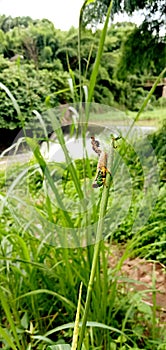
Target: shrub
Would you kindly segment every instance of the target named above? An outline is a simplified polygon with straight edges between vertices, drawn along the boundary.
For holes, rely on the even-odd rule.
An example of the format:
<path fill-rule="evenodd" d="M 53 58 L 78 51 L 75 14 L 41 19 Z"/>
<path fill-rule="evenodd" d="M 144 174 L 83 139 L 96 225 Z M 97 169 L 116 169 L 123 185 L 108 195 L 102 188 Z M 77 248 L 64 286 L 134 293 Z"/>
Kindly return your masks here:
<path fill-rule="evenodd" d="M 60 94 L 55 95 L 58 90 L 64 90 L 67 86 L 67 79 L 69 76 L 67 72 L 56 70 L 58 71 L 49 71 L 46 69 L 36 71 L 33 64 L 22 64 L 21 66 L 16 63 L 11 63 L 10 61 L 9 65 L 4 68 L 0 74 L 0 80 L 11 92 L 17 101 L 21 111 L 21 121 L 18 116 L 16 111 L 11 101 L 3 90 L 0 91 L 0 128 L 15 129 L 13 128 L 22 127 L 22 122 L 24 123 L 32 118 L 32 110 L 37 109 L 41 114 L 46 108 L 45 101 L 47 96 L 50 96 L 49 103 L 49 107 L 55 107 L 59 103 L 63 103 L 67 102 L 70 98 L 70 93 L 65 91 Z M 61 67 L 56 61 L 57 67 Z"/>

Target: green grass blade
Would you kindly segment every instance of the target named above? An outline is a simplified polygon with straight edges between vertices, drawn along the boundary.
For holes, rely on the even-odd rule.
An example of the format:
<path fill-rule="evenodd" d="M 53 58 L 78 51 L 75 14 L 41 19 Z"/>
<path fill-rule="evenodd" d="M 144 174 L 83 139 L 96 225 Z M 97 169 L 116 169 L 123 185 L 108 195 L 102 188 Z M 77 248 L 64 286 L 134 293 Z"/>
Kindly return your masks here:
<path fill-rule="evenodd" d="M 109 190 L 111 182 L 111 177 L 109 173 L 108 173 L 106 178 L 106 182 L 104 187 L 103 189 L 101 201 L 100 206 L 98 224 L 97 229 L 96 240 L 96 244 L 95 244 L 93 257 L 90 275 L 87 292 L 86 297 L 85 307 L 82 321 L 82 325 L 80 335 L 78 346 L 78 350 L 81 350 L 83 340 L 87 321 L 90 304 L 91 300 L 92 292 L 94 281 L 95 276 L 98 263 L 100 249 L 102 238 L 103 233 L 104 217 L 105 217 L 108 200 L 109 194 Z M 113 163 L 113 156 L 114 150 L 112 144 L 112 147 L 110 151 L 110 155 L 108 161 L 108 163 L 112 165 Z"/>
<path fill-rule="evenodd" d="M 8 305 L 6 296 L 4 294 L 1 288 L 1 302 L 3 309 L 5 313 L 10 326 L 10 328 L 12 332 L 17 345 L 17 348 L 21 350 L 22 350 L 21 347 L 18 336 L 15 324 L 13 320 L 13 316 Z"/>
<path fill-rule="evenodd" d="M 46 350 L 71 350 L 71 349 L 70 345 L 66 344 L 58 344 L 60 345 L 56 345 L 48 346 Z"/>
<path fill-rule="evenodd" d="M 47 128 L 43 119 L 41 115 L 38 111 L 34 110 L 33 111 L 33 112 L 36 116 L 39 121 L 44 133 L 44 135 L 47 141 L 48 137 Z"/>
<path fill-rule="evenodd" d="M 0 88 L 4 90 L 9 98 L 10 98 L 16 111 L 17 111 L 18 117 L 19 117 L 21 122 L 22 122 L 22 128 L 23 126 L 23 121 L 21 116 L 21 112 L 18 104 L 12 93 L 10 91 L 4 84 L 0 82 Z"/>
<path fill-rule="evenodd" d="M 43 173 L 43 174 L 46 178 L 52 190 L 55 195 L 59 208 L 61 208 L 61 213 L 65 222 L 69 227 L 73 227 L 73 224 L 69 215 L 66 209 L 60 196 L 56 186 L 51 175 L 48 167 L 40 151 L 40 149 L 36 141 L 30 138 L 26 138 L 26 140 L 32 151 Z"/>
<path fill-rule="evenodd" d="M 114 327 L 103 324 L 103 323 L 91 321 L 87 321 L 86 326 L 89 327 L 103 329 L 108 330 L 115 333 L 122 335 L 124 335 L 124 333 L 122 333 L 122 331 Z M 68 323 L 57 327 L 47 332 L 44 336 L 46 337 L 60 331 L 72 328 L 74 328 L 75 325 L 73 321 L 72 323 Z M 83 326 L 82 325 L 82 322 L 79 322 L 79 327 Z"/>
<path fill-rule="evenodd" d="M 143 103 L 140 109 L 136 115 L 133 121 L 133 122 L 130 127 L 127 135 L 128 137 L 129 132 L 130 132 L 134 125 L 138 120 L 141 114 L 144 110 L 153 94 L 155 90 L 161 79 L 165 73 L 166 71 L 166 66 L 159 75 L 156 80 L 148 94 Z"/>
<path fill-rule="evenodd" d="M 79 322 L 80 314 L 81 304 L 82 288 L 82 281 L 81 283 L 79 293 L 78 303 L 76 315 L 74 330 L 73 335 L 72 347 L 71 350 L 77 350 L 78 335 L 79 331 Z"/>
<path fill-rule="evenodd" d="M 12 350 L 17 350 L 17 348 L 14 344 L 11 338 L 7 332 L 6 329 L 5 329 L 0 326 L 0 333 L 2 342 L 4 339 L 8 345 L 9 345 Z"/>
<path fill-rule="evenodd" d="M 70 305 L 72 308 L 76 306 L 69 300 L 58 293 L 55 292 L 47 289 L 39 289 L 37 290 L 36 290 L 29 292 L 26 293 L 21 295 L 15 299 L 16 301 L 26 297 L 29 296 L 41 294 L 45 294 L 52 295 L 56 297 L 60 300 L 66 304 Z"/>
<path fill-rule="evenodd" d="M 50 116 L 53 128 L 55 132 L 57 137 L 65 156 L 67 165 L 69 170 L 74 184 L 80 200 L 82 200 L 84 196 L 82 191 L 79 179 L 75 168 L 70 157 L 68 150 L 66 146 L 64 136 L 60 125 L 58 121 L 52 113 L 50 111 Z"/>
<path fill-rule="evenodd" d="M 102 31 L 99 44 L 97 55 L 95 61 L 90 79 L 89 88 L 88 98 L 88 102 L 91 102 L 92 100 L 93 95 L 95 86 L 98 73 L 101 59 L 104 47 L 104 44 L 106 36 L 108 26 L 110 18 L 112 8 L 113 0 L 109 2 L 111 3 L 110 4 L 107 13 L 105 22 Z"/>

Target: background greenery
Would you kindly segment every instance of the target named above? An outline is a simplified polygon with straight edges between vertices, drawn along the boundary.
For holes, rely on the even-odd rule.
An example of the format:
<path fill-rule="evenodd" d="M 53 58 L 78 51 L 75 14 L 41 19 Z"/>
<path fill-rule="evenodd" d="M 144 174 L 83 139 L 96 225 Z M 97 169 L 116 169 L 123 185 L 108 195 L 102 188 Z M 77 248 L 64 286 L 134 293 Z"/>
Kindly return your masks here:
<path fill-rule="evenodd" d="M 69 350 L 72 342 L 74 322 L 78 301 L 78 292 L 81 280 L 83 284 L 80 311 L 80 316 L 87 326 L 81 342 L 73 349 L 92 350 L 125 350 L 129 349 L 166 350 L 166 333 L 158 313 L 156 298 L 155 264 L 152 285 L 142 292 L 126 289 L 126 282 L 132 286 L 133 281 L 124 277 L 120 271 L 125 259 L 138 256 L 153 259 L 166 265 L 165 253 L 166 247 L 165 216 L 166 211 L 165 202 L 165 143 L 165 123 L 161 128 L 149 137 L 149 142 L 152 144 L 158 160 L 159 176 L 158 198 L 149 218 L 144 227 L 134 234 L 132 228 L 143 192 L 144 172 L 136 152 L 121 139 L 118 145 L 118 151 L 123 157 L 132 180 L 132 199 L 128 214 L 113 234 L 108 214 L 106 218 L 108 236 L 99 243 L 70 248 L 66 245 L 63 249 L 59 238 L 65 238 L 66 226 L 79 233 L 81 228 L 92 235 L 97 232 L 91 232 L 91 227 L 102 218 L 103 192 L 107 195 L 105 209 L 108 213 L 112 203 L 113 191 L 110 174 L 106 177 L 110 184 L 98 190 L 92 188 L 96 170 L 97 161 L 86 158 L 71 163 L 67 152 L 61 128 L 57 129 L 56 136 L 66 156 L 66 163 L 48 163 L 41 157 L 38 139 L 27 137 L 27 142 L 34 155 L 30 162 L 9 167 L 6 172 L 1 171 L 0 182 L 1 215 L 0 222 L 0 292 L 1 296 L 0 315 L 0 347 L 6 350 Z M 0 81 L 8 87 L 19 104 L 22 116 L 17 115 L 11 101 L 1 89 L 0 117 L 1 128 L 16 129 L 29 121 L 33 122 L 32 112 L 34 108 L 41 112 L 60 103 L 69 102 L 79 99 L 79 90 L 77 86 L 81 81 L 89 86 L 95 101 L 125 108 L 139 111 L 146 94 L 140 86 L 147 78 L 160 73 L 164 65 L 165 38 L 155 36 L 151 26 L 144 26 L 144 30 L 127 23 L 112 25 L 104 38 L 105 29 L 96 31 L 95 34 L 82 23 L 80 53 L 77 49 L 78 32 L 72 27 L 67 34 L 55 29 L 49 20 L 35 21 L 28 17 L 12 19 L 1 15 L 1 77 Z M 148 99 L 148 112 L 158 105 L 157 116 L 163 111 L 164 99 L 156 100 L 150 95 Z M 49 242 L 49 234 L 56 223 L 65 230 L 56 236 L 52 235 L 53 242 Z M 119 187 L 125 189 L 125 179 L 117 171 L 116 176 Z M 164 2 L 141 2 L 141 8 L 153 5 L 164 7 Z M 149 291 L 152 295 L 153 307 L 143 301 Z M 113 267 L 109 259 L 116 254 L 117 248 L 120 254 Z M 136 32 L 140 41 L 136 47 L 138 58 L 131 48 L 137 37 Z M 68 85 L 68 78 L 72 78 L 74 89 L 74 97 Z M 140 4 L 136 1 L 129 7 L 129 13 Z M 117 194 L 117 203 L 123 201 L 123 193 Z M 104 50 L 101 58 L 98 49 L 102 52 L 102 39 L 105 40 Z M 102 3 L 107 10 L 107 2 L 98 1 L 100 11 Z M 115 13 L 122 3 L 116 2 L 117 6 L 112 6 Z M 161 62 L 156 56 L 161 46 Z M 15 62 L 11 59 L 16 53 L 20 55 Z M 95 76 L 97 76 L 96 87 L 93 92 Z M 79 62 L 80 58 L 82 68 L 80 77 Z M 103 226 L 96 229 L 102 233 Z M 151 50 L 152 42 L 156 50 Z M 144 150 L 144 142 L 139 146 Z M 90 294 L 88 307 L 86 300 Z M 148 153 L 147 162 L 151 160 Z M 92 16 L 95 22 L 95 11 Z M 99 57 L 99 68 L 96 62 Z M 40 115 L 41 129 L 43 124 Z M 125 1 L 125 7 L 130 4 Z M 54 120 L 55 127 L 58 121 Z M 88 203 L 93 204 L 87 208 Z M 83 128 L 83 140 L 85 135 Z"/>
<path fill-rule="evenodd" d="M 21 17 L 13 18 L 0 15 L 0 37 L 1 41 L 0 54 L 0 81 L 7 86 L 17 100 L 20 107 L 23 121 L 27 121 L 32 118 L 32 110 L 36 109 L 41 112 L 48 108 L 73 101 L 69 86 L 69 78 L 74 79 L 74 84 L 79 86 L 78 30 L 72 27 L 68 32 L 58 31 L 49 20 L 33 20 L 29 17 Z M 94 101 L 124 109 L 134 110 L 138 111 L 147 93 L 143 88 L 144 83 L 149 79 L 154 82 L 154 76 L 158 75 L 165 65 L 166 49 L 165 36 L 158 36 L 155 31 L 147 26 L 138 27 L 132 23 L 117 23 L 110 26 L 107 33 L 94 93 Z M 82 27 L 81 44 L 80 48 L 82 83 L 88 85 L 96 56 L 101 30 L 89 29 Z M 0 94 L 0 128 L 14 129 L 22 126 L 9 98 L 1 89 Z M 151 111 L 156 107 L 154 95 L 148 106 Z M 86 17 L 91 13 L 91 6 L 96 6 L 91 4 Z M 104 6 L 97 1 L 98 6 Z M 95 19 L 95 12 L 92 13 Z"/>

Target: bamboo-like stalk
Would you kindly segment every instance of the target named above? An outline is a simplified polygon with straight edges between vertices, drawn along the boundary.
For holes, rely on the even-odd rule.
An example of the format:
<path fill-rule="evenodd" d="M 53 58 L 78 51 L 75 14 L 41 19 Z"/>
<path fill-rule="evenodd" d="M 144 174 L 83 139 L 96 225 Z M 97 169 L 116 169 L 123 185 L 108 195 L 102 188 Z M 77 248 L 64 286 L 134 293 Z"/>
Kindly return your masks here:
<path fill-rule="evenodd" d="M 88 286 L 86 299 L 84 312 L 82 321 L 82 325 L 79 338 L 78 346 L 78 350 L 81 350 L 83 340 L 85 332 L 88 314 L 91 298 L 93 285 L 97 266 L 100 249 L 100 246 L 102 238 L 103 230 L 104 218 L 106 211 L 108 199 L 111 180 L 110 174 L 108 172 L 106 179 L 106 185 L 103 190 L 100 207 L 98 226 L 97 228 L 96 243 L 94 249 L 91 271 Z M 100 63 L 102 54 L 103 52 L 105 39 L 109 21 L 112 8 L 113 0 L 111 0 L 109 5 L 105 22 L 102 32 L 99 45 L 98 51 L 90 79 L 88 95 L 88 100 L 89 104 L 86 113 L 86 122 L 88 122 L 90 102 L 92 101 L 93 94 L 96 81 Z M 80 14 L 79 25 L 79 29 L 81 32 L 81 25 L 83 12 L 85 7 L 88 3 L 88 0 L 86 0 L 83 5 Z M 113 164 L 113 148 L 112 146 L 111 154 L 109 158 L 108 163 Z M 81 37 L 81 33 L 79 31 L 79 42 Z M 81 66 L 80 69 L 81 71 Z"/>
<path fill-rule="evenodd" d="M 85 332 L 86 325 L 91 298 L 93 287 L 96 270 L 99 256 L 100 248 L 103 237 L 104 218 L 106 213 L 107 206 L 109 194 L 109 190 L 111 182 L 111 178 L 110 173 L 107 173 L 106 180 L 102 195 L 100 207 L 98 225 L 97 227 L 96 242 L 94 249 L 91 271 L 87 290 L 87 294 L 86 299 L 84 312 L 82 321 L 82 325 L 80 333 L 79 341 L 78 346 L 78 350 L 81 350 L 81 348 Z M 114 150 L 113 143 L 112 141 L 111 151 L 109 155 L 108 162 L 111 166 L 112 167 L 113 162 L 113 158 Z"/>
<path fill-rule="evenodd" d="M 79 322 L 80 314 L 81 304 L 82 288 L 82 283 L 81 281 L 79 292 L 78 304 L 77 309 L 75 321 L 75 324 L 73 333 L 73 337 L 71 350 L 76 350 L 77 348 L 78 337 L 79 331 Z"/>

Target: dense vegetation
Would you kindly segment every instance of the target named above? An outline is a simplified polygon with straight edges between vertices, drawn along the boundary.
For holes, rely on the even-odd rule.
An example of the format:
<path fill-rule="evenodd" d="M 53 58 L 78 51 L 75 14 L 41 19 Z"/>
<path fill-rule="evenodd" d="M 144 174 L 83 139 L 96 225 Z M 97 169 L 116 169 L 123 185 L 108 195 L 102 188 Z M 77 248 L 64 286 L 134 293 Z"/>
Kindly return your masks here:
<path fill-rule="evenodd" d="M 73 102 L 73 98 L 69 86 L 69 79 L 74 79 L 73 84 L 78 87 L 79 83 L 78 32 L 75 28 L 71 28 L 68 32 L 63 32 L 55 29 L 54 25 L 49 21 L 45 19 L 41 20 L 33 20 L 28 17 L 19 17 L 15 18 L 2 16 L 0 18 L 0 37 L 1 41 L 0 54 L 0 82 L 6 85 L 18 102 L 21 110 L 21 116 L 18 116 L 12 105 L 11 101 L 1 89 L 0 94 L 0 128 L 14 129 L 22 126 L 24 122 L 33 117 L 32 110 L 36 109 L 41 112 L 50 107 L 54 107 L 60 103 Z M 165 65 L 166 47 L 165 38 L 157 37 L 147 28 L 143 30 L 130 23 L 118 23 L 110 26 L 108 30 L 98 73 L 94 95 L 95 102 L 103 103 L 109 105 L 119 106 L 133 110 L 138 110 L 147 92 L 141 87 L 148 78 L 154 76 L 158 75 Z M 88 86 L 90 76 L 95 60 L 99 39 L 101 34 L 101 30 L 97 30 L 94 34 L 90 29 L 85 28 L 82 32 L 81 39 L 81 57 L 82 83 Z"/>
<path fill-rule="evenodd" d="M 35 153 L 39 163 L 32 159 L 28 164 L 8 166 L 7 172 L 1 171 L 1 179 L 0 190 L 3 209 L 0 225 L 1 245 L 0 255 L 1 259 L 1 329 L 0 336 L 1 346 L 5 349 L 27 349 L 27 343 L 31 349 L 53 349 L 58 350 L 57 344 L 71 343 L 77 302 L 79 283 L 83 280 L 82 306 L 84 304 L 94 249 L 93 236 L 98 218 L 103 189 L 92 190 L 91 186 L 96 172 L 97 160 L 86 160 L 86 164 L 81 160 L 75 161 L 74 166 L 78 180 L 77 187 L 71 171 L 71 167 L 63 163 L 59 164 L 55 162 L 48 163 L 48 173 L 45 168 L 42 173 L 42 159 Z M 119 141 L 118 150 L 124 160 L 132 180 L 132 198 L 130 206 L 127 200 L 130 186 L 123 170 L 123 178 L 121 174 L 122 169 L 120 164 L 115 176 L 114 187 L 118 186 L 118 190 L 111 186 L 104 229 L 106 233 L 105 241 L 102 241 L 92 299 L 88 317 L 90 329 L 86 334 L 83 349 L 138 349 L 152 349 L 165 350 L 166 333 L 155 317 L 156 310 L 145 304 L 142 300 L 142 295 L 146 298 L 149 288 L 142 293 L 130 291 L 126 294 L 126 284 L 133 281 L 119 277 L 119 271 L 125 259 L 129 257 L 141 256 L 166 264 L 165 216 L 166 212 L 165 201 L 165 125 L 159 131 L 150 136 L 150 141 L 154 148 L 160 168 L 160 181 L 155 184 L 150 182 L 150 192 L 153 185 L 157 187 L 156 204 L 152 206 L 150 216 L 143 227 L 134 232 L 132 228 L 141 204 L 144 182 L 145 163 L 143 170 L 138 155 L 130 145 L 126 153 L 126 145 Z M 114 270 L 109 264 L 109 257 L 114 255 L 116 251 L 115 245 L 119 244 L 122 256 Z M 48 175 L 50 173 L 69 216 L 64 216 L 62 208 L 57 205 L 58 197 L 53 187 L 50 192 L 51 181 Z M 65 228 L 70 224 L 72 232 L 68 232 L 67 241 L 65 235 Z M 119 223 L 115 231 L 113 226 L 118 213 Z M 88 240 L 90 245 L 81 248 L 82 240 Z M 144 141 L 140 140 L 142 147 L 146 148 Z M 79 189 L 84 192 L 81 199 Z M 114 197 L 114 208 L 110 208 Z M 151 163 L 150 154 L 146 161 Z M 151 205 L 151 198 L 145 205 Z"/>
<path fill-rule="evenodd" d="M 152 32 L 154 31 L 158 35 L 160 31 L 165 25 L 166 4 L 164 0 L 141 0 L 143 1 L 137 0 L 117 0 L 113 2 L 112 9 L 112 16 L 117 13 L 126 13 L 131 16 L 135 11 L 141 11 L 136 13 L 139 15 L 141 13 L 143 16 L 143 28 L 149 28 Z M 99 23 L 104 21 L 110 2 L 109 0 L 99 0 L 97 1 L 90 1 L 86 7 L 84 13 L 84 25 L 90 24 L 91 25 Z"/>
<path fill-rule="evenodd" d="M 149 54 L 143 56 L 144 63 L 141 67 L 139 59 L 133 66 L 130 38 L 139 30 L 134 24 L 113 25 L 107 30 L 106 26 L 94 35 L 91 30 L 82 27 L 80 43 L 77 31 L 73 27 L 67 34 L 56 30 L 49 20 L 35 21 L 28 17 L 12 19 L 1 16 L 0 20 L 1 52 L 0 65 L 1 69 L 0 78 L 1 85 L 0 106 L 0 128 L 23 128 L 22 140 L 32 155 L 28 162 L 13 165 L 9 162 L 6 169 L 0 171 L 0 198 L 1 202 L 0 237 L 0 348 L 7 350 L 166 350 L 166 332 L 159 316 L 156 300 L 155 262 L 153 266 L 152 286 L 146 285 L 143 291 L 133 289 L 133 281 L 121 274 L 121 268 L 125 259 L 139 256 L 166 264 L 165 199 L 166 190 L 165 181 L 166 176 L 165 167 L 166 127 L 164 123 L 161 128 L 149 136 L 141 136 L 130 133 L 126 136 L 119 130 L 117 139 L 109 128 L 105 133 L 101 127 L 100 139 L 107 152 L 108 162 L 96 171 L 98 176 L 104 170 L 103 185 L 99 188 L 93 188 L 97 165 L 97 158 L 91 159 L 86 152 L 87 134 L 89 121 L 100 120 L 106 116 L 114 122 L 114 110 L 111 106 L 117 106 L 138 111 L 133 122 L 133 126 L 145 108 L 152 109 L 156 102 L 151 90 L 148 96 L 143 89 L 137 86 L 153 74 L 159 74 L 164 67 L 164 55 L 165 45 L 163 39 L 156 39 L 147 29 L 143 35 L 140 31 L 141 51 L 146 47 L 142 40 L 142 35 L 148 38 Z M 59 103 L 72 102 L 78 107 L 79 100 L 83 101 L 84 91 L 82 84 L 89 87 L 87 99 L 89 103 L 93 100 L 101 104 L 84 104 L 84 110 L 81 103 L 78 109 L 83 122 L 78 124 L 74 119 L 70 131 L 75 143 L 75 136 L 81 136 L 84 153 L 84 158 L 73 161 L 67 149 L 67 144 L 55 108 Z M 51 142 L 59 145 L 65 158 L 65 162 L 49 161 L 42 155 L 40 146 L 41 140 L 49 141 L 49 130 L 55 130 L 56 139 Z M 161 42 L 163 55 L 159 64 L 155 55 Z M 33 137 L 26 135 L 28 125 L 34 132 Z M 153 305 L 145 302 L 151 292 Z M 155 45 L 156 51 L 149 50 L 151 41 Z M 157 102 L 161 107 L 166 102 L 164 98 Z M 14 156 L 20 145 L 19 140 L 14 149 Z M 114 257 L 118 249 L 119 259 Z M 105 23 L 108 23 L 109 12 Z M 114 264 L 110 263 L 113 256 Z M 31 112 L 37 110 L 36 115 Z M 15 54 L 19 55 L 13 60 Z M 98 150 L 98 142 L 95 145 Z"/>

